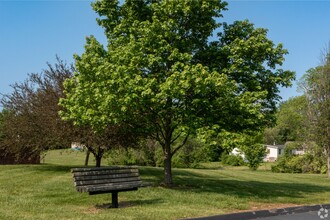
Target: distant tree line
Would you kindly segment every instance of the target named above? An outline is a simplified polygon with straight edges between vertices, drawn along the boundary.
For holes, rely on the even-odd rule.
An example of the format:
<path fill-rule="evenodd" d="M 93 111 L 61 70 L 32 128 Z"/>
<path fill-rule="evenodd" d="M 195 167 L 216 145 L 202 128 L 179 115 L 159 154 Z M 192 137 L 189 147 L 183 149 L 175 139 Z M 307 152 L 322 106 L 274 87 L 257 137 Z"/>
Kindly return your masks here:
<path fill-rule="evenodd" d="M 274 171 L 281 172 L 300 172 L 327 173 L 330 179 L 330 55 L 328 50 L 323 56 L 322 65 L 309 69 L 299 82 L 299 88 L 303 95 L 291 98 L 280 105 L 277 115 L 277 126 L 265 130 L 265 137 L 266 143 L 270 144 L 275 143 L 280 144 L 289 143 L 288 149 L 301 149 L 305 149 L 305 154 L 299 156 L 290 154 L 290 151 L 288 150 L 280 160 L 278 166 L 274 167 Z"/>

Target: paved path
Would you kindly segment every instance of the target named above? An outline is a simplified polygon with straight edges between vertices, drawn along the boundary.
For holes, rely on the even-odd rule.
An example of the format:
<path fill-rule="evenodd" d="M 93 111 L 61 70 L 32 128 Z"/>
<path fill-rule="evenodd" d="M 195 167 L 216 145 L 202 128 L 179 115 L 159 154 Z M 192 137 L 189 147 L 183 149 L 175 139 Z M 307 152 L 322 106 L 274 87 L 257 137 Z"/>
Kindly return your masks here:
<path fill-rule="evenodd" d="M 321 205 L 304 206 L 296 207 L 291 207 L 279 209 L 265 210 L 237 213 L 222 215 L 203 217 L 197 218 L 193 218 L 190 220 L 330 220 L 330 204 L 325 204 Z"/>
<path fill-rule="evenodd" d="M 320 220 L 324 219 L 325 220 L 330 220 L 330 216 L 322 218 L 319 216 L 317 211 L 315 211 L 313 212 L 301 213 L 285 215 L 269 217 L 262 218 L 258 218 L 255 220 Z"/>

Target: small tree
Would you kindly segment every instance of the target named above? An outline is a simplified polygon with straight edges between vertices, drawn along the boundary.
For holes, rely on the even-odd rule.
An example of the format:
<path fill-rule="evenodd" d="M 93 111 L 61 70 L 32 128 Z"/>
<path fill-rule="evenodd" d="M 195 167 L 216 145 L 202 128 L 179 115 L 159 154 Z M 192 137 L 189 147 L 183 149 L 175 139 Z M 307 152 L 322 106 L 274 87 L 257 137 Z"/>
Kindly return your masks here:
<path fill-rule="evenodd" d="M 235 148 L 239 151 L 242 156 L 244 155 L 244 158 L 247 165 L 251 170 L 257 170 L 260 165 L 263 161 L 264 157 L 265 157 L 267 152 L 265 147 L 263 143 L 262 142 L 262 133 L 260 132 L 251 132 L 247 133 L 242 133 L 230 134 L 231 138 L 230 138 L 224 143 L 227 148 L 231 150 Z"/>
<path fill-rule="evenodd" d="M 40 152 L 46 149 L 64 147 L 70 145 L 71 130 L 72 126 L 67 122 L 60 120 L 58 113 L 59 108 L 57 104 L 58 100 L 63 94 L 63 83 L 65 79 L 72 76 L 73 66 L 67 65 L 57 57 L 57 63 L 53 66 L 48 63 L 48 69 L 46 69 L 40 74 L 35 73 L 29 74 L 27 79 L 22 83 L 16 83 L 12 85 L 13 92 L 2 97 L 1 102 L 6 112 L 2 125 L 2 131 L 3 137 L 0 142 L 1 145 L 18 158 L 33 157 L 33 155 L 39 156 Z"/>
<path fill-rule="evenodd" d="M 73 66 L 67 64 L 58 58 L 55 65 L 48 64 L 48 68 L 44 70 L 40 74 L 36 73 L 29 74 L 27 79 L 22 83 L 16 83 L 12 85 L 13 92 L 3 96 L 1 102 L 6 110 L 2 115 L 2 120 L 0 133 L 3 137 L 0 141 L 0 147 L 18 158 L 29 158 L 39 154 L 44 150 L 69 147 L 73 141 L 83 143 L 94 156 L 96 161 L 96 166 L 100 166 L 102 157 L 107 150 L 119 145 L 134 145 L 136 140 L 135 135 L 131 135 L 123 132 L 123 125 L 112 126 L 108 126 L 103 133 L 95 133 L 90 127 L 86 126 L 77 127 L 73 125 L 72 121 L 62 121 L 58 113 L 62 108 L 58 105 L 59 99 L 64 97 L 63 90 L 63 82 L 72 77 L 75 70 Z"/>
<path fill-rule="evenodd" d="M 255 144 L 245 147 L 243 151 L 246 159 L 247 161 L 248 167 L 252 170 L 257 170 L 260 165 L 263 161 L 263 160 L 267 153 L 266 149 L 264 145 L 259 143 L 253 143 Z"/>

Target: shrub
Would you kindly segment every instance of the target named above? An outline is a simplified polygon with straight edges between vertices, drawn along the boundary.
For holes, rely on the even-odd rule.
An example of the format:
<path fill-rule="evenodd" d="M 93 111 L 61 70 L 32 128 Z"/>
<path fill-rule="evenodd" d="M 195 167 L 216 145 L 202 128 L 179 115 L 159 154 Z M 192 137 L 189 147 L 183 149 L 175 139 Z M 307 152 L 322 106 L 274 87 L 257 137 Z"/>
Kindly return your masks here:
<path fill-rule="evenodd" d="M 111 149 L 105 156 L 109 165 L 142 165 L 139 163 L 140 161 L 137 156 L 136 152 L 134 152 L 134 149 L 128 148 L 129 149 L 120 148 L 118 149 Z"/>
<path fill-rule="evenodd" d="M 238 155 L 229 154 L 223 153 L 221 156 L 221 162 L 225 165 L 236 166 L 240 166 L 245 165 L 245 163 L 242 157 Z"/>
<path fill-rule="evenodd" d="M 257 169 L 263 161 L 264 157 L 265 157 L 267 152 L 265 147 L 261 144 L 256 144 L 249 146 L 245 146 L 243 149 L 244 154 L 247 161 L 247 163 L 248 167 L 252 170 L 257 170 Z"/>
<path fill-rule="evenodd" d="M 281 157 L 279 159 L 276 165 L 272 166 L 271 170 L 274 172 L 291 173 L 321 173 L 323 174 L 327 172 L 327 163 L 325 155 L 321 152 L 320 152 L 318 148 L 312 148 L 311 150 L 303 155 L 293 155 L 288 151 Z"/>

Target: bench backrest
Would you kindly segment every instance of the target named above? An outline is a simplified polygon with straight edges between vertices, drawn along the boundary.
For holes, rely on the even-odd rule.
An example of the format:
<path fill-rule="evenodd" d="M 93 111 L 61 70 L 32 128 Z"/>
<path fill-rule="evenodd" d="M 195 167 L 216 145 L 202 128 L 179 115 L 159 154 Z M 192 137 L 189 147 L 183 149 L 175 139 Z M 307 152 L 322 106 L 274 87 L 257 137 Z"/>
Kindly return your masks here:
<path fill-rule="evenodd" d="M 96 167 L 92 168 L 73 168 L 71 171 L 73 174 L 74 183 L 78 192 L 89 192 L 91 193 L 96 192 L 100 192 L 121 191 L 128 190 L 139 187 L 141 184 L 141 180 L 139 176 L 139 170 L 135 167 Z"/>

